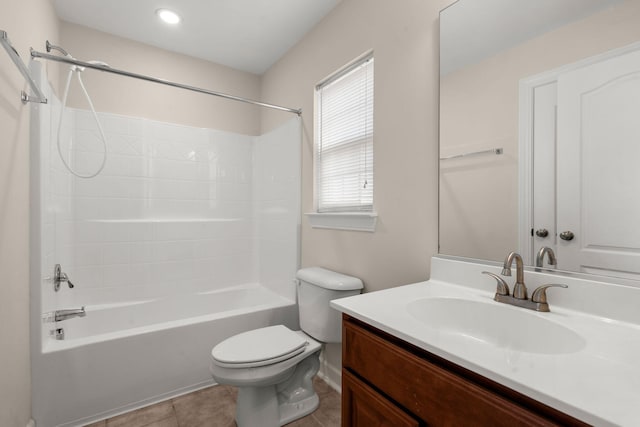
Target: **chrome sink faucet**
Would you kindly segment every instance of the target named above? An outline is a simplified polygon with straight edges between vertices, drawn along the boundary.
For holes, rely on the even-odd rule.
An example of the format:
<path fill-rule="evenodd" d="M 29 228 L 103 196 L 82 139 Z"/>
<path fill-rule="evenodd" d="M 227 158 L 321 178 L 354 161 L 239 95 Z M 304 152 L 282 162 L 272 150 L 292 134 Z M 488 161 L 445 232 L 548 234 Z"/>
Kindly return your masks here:
<path fill-rule="evenodd" d="M 527 289 L 524 283 L 524 264 L 521 256 L 515 252 L 511 252 L 507 257 L 503 266 L 502 275 L 511 276 L 511 266 L 515 258 L 517 273 L 513 294 L 514 295 L 510 295 L 508 285 L 504 279 L 498 275 L 490 272 L 485 271 L 481 272 L 492 277 L 497 281 L 497 288 L 494 297 L 495 301 L 512 305 L 541 312 L 550 312 L 549 305 L 547 300 L 546 291 L 549 287 L 558 287 L 567 288 L 567 285 L 559 284 L 550 284 L 539 286 L 533 293 L 530 300 L 527 296 Z"/>
<path fill-rule="evenodd" d="M 538 252 L 536 258 L 536 267 L 543 267 L 544 259 L 546 254 L 548 257 L 548 263 L 553 266 L 557 266 L 557 260 L 554 251 L 549 247 L 543 245 Z"/>

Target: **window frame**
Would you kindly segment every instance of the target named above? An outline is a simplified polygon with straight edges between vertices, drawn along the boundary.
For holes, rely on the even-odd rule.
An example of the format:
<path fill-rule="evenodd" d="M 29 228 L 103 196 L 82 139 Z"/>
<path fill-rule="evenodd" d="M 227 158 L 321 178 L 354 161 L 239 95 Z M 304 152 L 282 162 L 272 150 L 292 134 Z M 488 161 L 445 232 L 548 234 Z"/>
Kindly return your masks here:
<path fill-rule="evenodd" d="M 373 49 L 361 55 L 316 84 L 314 88 L 314 134 L 313 157 L 313 200 L 314 212 L 306 214 L 313 228 L 324 228 L 374 232 L 377 218 L 375 207 L 374 186 L 371 196 L 371 205 L 343 206 L 328 210 L 319 211 L 319 190 L 318 149 L 320 142 L 320 116 L 319 112 L 320 104 L 320 89 L 336 81 L 367 62 L 374 60 Z M 371 143 L 371 149 L 373 154 L 375 130 L 373 130 L 370 141 L 363 144 Z M 370 168 L 372 177 L 374 173 L 373 159 Z M 362 138 L 358 138 L 358 143 L 362 144 Z M 373 89 L 374 93 L 373 98 L 375 100 L 375 83 Z"/>

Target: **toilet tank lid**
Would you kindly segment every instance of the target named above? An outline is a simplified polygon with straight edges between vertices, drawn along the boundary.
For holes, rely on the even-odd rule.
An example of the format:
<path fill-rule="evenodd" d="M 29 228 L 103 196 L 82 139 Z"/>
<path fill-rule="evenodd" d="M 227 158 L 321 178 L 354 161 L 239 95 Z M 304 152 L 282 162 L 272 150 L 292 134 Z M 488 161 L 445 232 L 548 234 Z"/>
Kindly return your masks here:
<path fill-rule="evenodd" d="M 346 275 L 319 267 L 311 267 L 298 270 L 296 276 L 298 279 L 323 288 L 333 290 L 356 290 L 364 288 L 361 280 L 355 277 Z"/>

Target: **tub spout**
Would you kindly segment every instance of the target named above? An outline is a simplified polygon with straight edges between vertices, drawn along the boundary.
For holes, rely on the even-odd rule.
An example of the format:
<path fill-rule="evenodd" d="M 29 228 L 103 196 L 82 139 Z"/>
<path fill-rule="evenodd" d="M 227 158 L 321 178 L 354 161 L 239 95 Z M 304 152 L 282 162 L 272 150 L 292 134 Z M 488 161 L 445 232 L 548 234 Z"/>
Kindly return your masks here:
<path fill-rule="evenodd" d="M 58 310 L 54 312 L 55 317 L 55 321 L 62 321 L 71 318 L 78 317 L 82 317 L 86 316 L 85 306 L 79 309 L 72 309 Z"/>

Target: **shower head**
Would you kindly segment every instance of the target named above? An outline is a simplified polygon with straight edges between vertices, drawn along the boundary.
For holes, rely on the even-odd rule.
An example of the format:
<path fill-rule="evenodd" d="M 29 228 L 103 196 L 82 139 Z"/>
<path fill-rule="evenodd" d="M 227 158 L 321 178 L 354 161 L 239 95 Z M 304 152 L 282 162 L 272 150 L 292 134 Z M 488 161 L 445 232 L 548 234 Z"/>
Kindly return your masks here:
<path fill-rule="evenodd" d="M 67 57 L 75 60 L 75 58 L 63 48 L 52 44 L 47 40 L 46 43 L 46 48 L 47 52 L 52 52 L 50 51 L 55 50 Z M 86 61 L 86 63 L 103 67 L 110 67 L 106 62 L 97 60 L 89 60 L 91 61 Z M 72 65 L 70 70 L 81 72 L 87 68 L 79 65 Z"/>
<path fill-rule="evenodd" d="M 56 50 L 63 54 L 65 56 L 71 56 L 66 50 L 61 47 L 51 44 L 47 39 L 46 44 L 46 48 L 47 52 L 51 52 L 51 50 Z"/>

